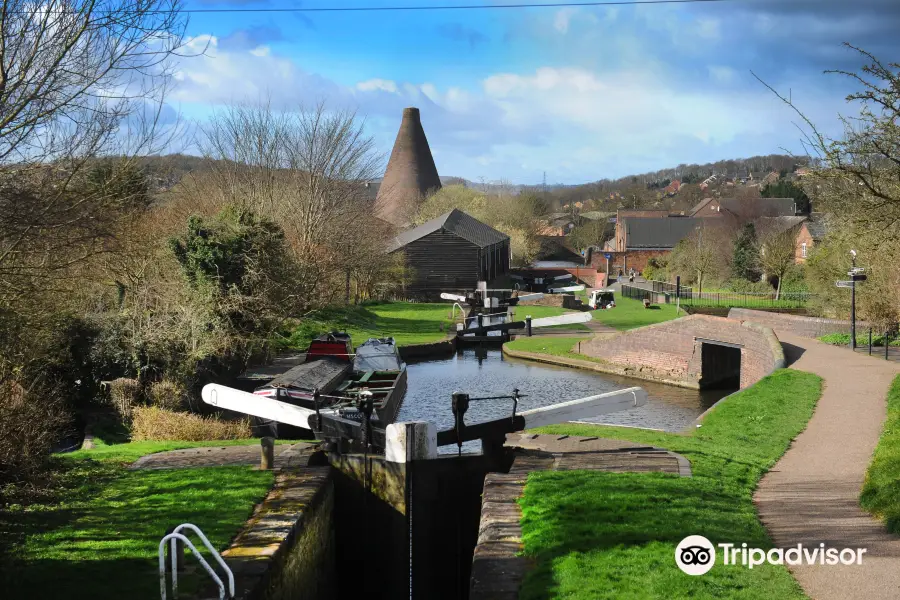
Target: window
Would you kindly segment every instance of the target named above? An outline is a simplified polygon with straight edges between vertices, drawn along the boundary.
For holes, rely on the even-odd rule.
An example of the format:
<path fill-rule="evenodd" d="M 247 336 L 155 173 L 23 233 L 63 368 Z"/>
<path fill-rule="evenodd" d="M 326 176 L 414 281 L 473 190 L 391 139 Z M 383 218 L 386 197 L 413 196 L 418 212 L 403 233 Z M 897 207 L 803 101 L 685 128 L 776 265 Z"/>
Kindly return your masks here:
<path fill-rule="evenodd" d="M 801 254 L 802 258 L 807 258 L 807 245 L 805 242 L 801 244 Z"/>

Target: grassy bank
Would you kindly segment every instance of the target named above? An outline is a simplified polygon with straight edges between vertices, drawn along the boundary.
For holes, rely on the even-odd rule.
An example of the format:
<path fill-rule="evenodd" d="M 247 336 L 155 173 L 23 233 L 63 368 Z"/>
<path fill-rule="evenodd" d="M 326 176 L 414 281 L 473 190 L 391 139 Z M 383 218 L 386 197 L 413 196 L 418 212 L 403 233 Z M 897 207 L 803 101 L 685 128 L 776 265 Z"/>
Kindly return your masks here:
<path fill-rule="evenodd" d="M 330 308 L 316 311 L 299 321 L 290 324 L 282 343 L 285 348 L 305 349 L 314 337 L 333 330 L 346 331 L 351 335 L 354 343 L 359 344 L 371 337 L 394 337 L 399 346 L 433 342 L 445 339 L 450 331 L 455 330 L 455 324 L 450 318 L 452 304 L 436 304 L 395 302 Z"/>
<path fill-rule="evenodd" d="M 284 349 L 305 349 L 313 338 L 325 332 L 336 330 L 349 332 L 356 345 L 371 337 L 394 337 L 399 346 L 434 342 L 446 339 L 449 333 L 455 330 L 456 322 L 461 318 L 459 309 L 455 311 L 456 320 L 450 320 L 453 305 L 448 303 L 413 303 L 395 302 L 331 308 L 316 311 L 301 320 L 291 323 L 285 332 L 281 344 Z M 531 306 L 515 308 L 515 317 L 524 319 L 527 313 L 536 318 L 561 315 L 572 311 L 556 307 Z M 589 330 L 583 324 L 557 326 L 575 330 Z"/>
<path fill-rule="evenodd" d="M 828 344 L 842 346 L 849 346 L 851 337 L 849 333 L 832 333 L 819 337 L 818 340 Z M 856 340 L 857 346 L 868 346 L 869 342 L 868 332 L 863 333 L 857 333 Z M 884 347 L 885 343 L 885 336 L 882 334 L 872 334 L 872 346 Z M 895 336 L 889 340 L 889 346 L 900 346 L 900 337 Z"/>
<path fill-rule="evenodd" d="M 821 379 L 811 374 L 782 369 L 722 403 L 707 416 L 702 427 L 689 436 L 632 429 L 576 424 L 557 425 L 540 430 L 546 433 L 617 438 L 666 448 L 682 454 L 691 462 L 693 478 L 654 473 L 542 472 L 530 474 L 522 504 L 525 553 L 537 563 L 526 579 L 520 599 L 675 598 L 804 598 L 802 590 L 784 567 L 766 565 L 750 570 L 741 566 L 724 566 L 720 562 L 704 577 L 692 577 L 682 573 L 674 563 L 674 548 L 684 537 L 695 534 L 707 537 L 713 544 L 730 542 L 768 549 L 772 544 L 756 515 L 751 496 L 760 478 L 780 457 L 811 416 L 821 392 Z"/>
<path fill-rule="evenodd" d="M 0 531 L 6 543 L 0 566 L 0 598 L 66 598 L 92 600 L 129 598 L 138 600 L 159 598 L 157 567 L 157 546 L 168 528 L 187 521 L 198 525 L 217 548 L 225 548 L 272 485 L 273 473 L 253 470 L 249 467 L 224 467 L 143 471 L 128 471 L 125 466 L 143 454 L 170 449 L 213 445 L 258 444 L 258 439 L 223 443 L 144 442 L 106 446 L 57 457 L 43 495 L 0 508 Z M 188 574 L 180 585 L 187 592 L 200 580 Z"/>
<path fill-rule="evenodd" d="M 860 499 L 861 506 L 882 519 L 890 531 L 900 534 L 900 376 L 897 376 L 890 389 L 887 400 L 887 416 L 882 434 L 874 454 L 873 460 L 867 472 Z"/>
<path fill-rule="evenodd" d="M 585 337 L 519 337 L 503 346 L 513 350 L 545 354 L 562 357 L 585 360 L 597 360 L 592 357 L 581 354 L 577 352 L 577 343 L 586 341 L 591 338 Z"/>
<path fill-rule="evenodd" d="M 676 315 L 675 304 L 665 304 L 653 305 L 653 308 L 648 309 L 644 307 L 642 301 L 622 297 L 617 295 L 615 308 L 608 310 L 597 310 L 592 312 L 593 319 L 619 330 L 626 330 L 675 319 L 679 316 L 687 316 L 682 310 L 681 315 Z"/>

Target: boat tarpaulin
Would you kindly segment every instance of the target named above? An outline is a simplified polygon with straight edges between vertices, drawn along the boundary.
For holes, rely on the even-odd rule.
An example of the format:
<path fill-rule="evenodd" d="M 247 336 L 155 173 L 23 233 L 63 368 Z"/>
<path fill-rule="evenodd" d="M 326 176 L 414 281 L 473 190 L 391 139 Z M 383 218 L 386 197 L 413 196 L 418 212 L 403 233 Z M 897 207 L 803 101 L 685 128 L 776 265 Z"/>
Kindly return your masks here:
<path fill-rule="evenodd" d="M 345 378 L 352 365 L 344 360 L 332 357 L 323 357 L 323 358 L 296 366 L 275 378 L 268 384 L 259 389 L 283 388 L 289 390 L 300 391 L 312 393 L 316 388 L 323 394 L 331 393 Z"/>
<path fill-rule="evenodd" d="M 393 340 L 380 340 L 372 338 L 368 340 L 356 349 L 356 355 L 354 359 L 354 370 L 358 372 L 369 371 L 400 371 L 403 367 L 402 361 L 398 354 Z"/>

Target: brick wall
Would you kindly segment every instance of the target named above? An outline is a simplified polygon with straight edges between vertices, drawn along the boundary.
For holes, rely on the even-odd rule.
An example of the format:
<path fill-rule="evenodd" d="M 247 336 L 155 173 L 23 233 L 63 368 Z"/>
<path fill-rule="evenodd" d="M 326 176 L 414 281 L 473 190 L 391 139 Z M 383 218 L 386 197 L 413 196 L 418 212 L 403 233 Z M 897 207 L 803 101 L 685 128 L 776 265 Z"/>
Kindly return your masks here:
<path fill-rule="evenodd" d="M 781 330 L 804 337 L 815 338 L 831 333 L 850 333 L 850 321 L 824 318 L 802 316 L 747 309 L 733 308 L 728 313 L 728 319 L 753 322 L 777 330 Z M 857 321 L 857 329 L 858 333 L 869 326 L 867 322 Z"/>
<path fill-rule="evenodd" d="M 701 343 L 694 338 L 702 338 L 741 345 L 741 388 L 751 385 L 775 369 L 784 367 L 784 356 L 780 344 L 772 331 L 758 325 L 725 318 L 702 315 L 693 315 L 672 321 L 628 331 L 607 339 L 596 338 L 581 348 L 583 353 L 617 365 L 631 368 L 636 376 L 651 379 L 675 381 L 694 387 L 699 387 L 702 373 L 701 354 Z"/>
<path fill-rule="evenodd" d="M 629 250 L 626 252 L 610 252 L 609 267 L 613 277 L 617 276 L 621 268 L 623 274 L 627 274 L 629 269 L 634 268 L 636 272 L 642 272 L 651 258 L 662 258 L 667 260 L 668 255 L 671 254 L 671 250 Z M 602 278 L 602 274 L 606 272 L 606 268 L 607 262 L 603 252 L 597 252 L 592 256 L 591 265 L 599 274 L 598 281 Z"/>

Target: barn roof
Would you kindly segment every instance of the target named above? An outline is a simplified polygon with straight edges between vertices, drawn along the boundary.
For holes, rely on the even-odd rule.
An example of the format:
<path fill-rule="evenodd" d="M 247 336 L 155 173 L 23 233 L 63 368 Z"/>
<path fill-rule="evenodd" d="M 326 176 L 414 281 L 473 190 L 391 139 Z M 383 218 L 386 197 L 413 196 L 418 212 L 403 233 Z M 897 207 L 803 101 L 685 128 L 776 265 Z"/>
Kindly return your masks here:
<path fill-rule="evenodd" d="M 440 230 L 444 230 L 454 234 L 482 248 L 505 241 L 509 240 L 509 236 L 481 222 L 459 209 L 453 210 L 414 228 L 405 231 L 396 236 L 388 251 L 392 252 L 408 244 Z"/>
<path fill-rule="evenodd" d="M 644 217 L 624 220 L 626 231 L 626 249 L 655 248 L 673 248 L 684 238 L 703 224 L 704 219 L 685 217 Z"/>

